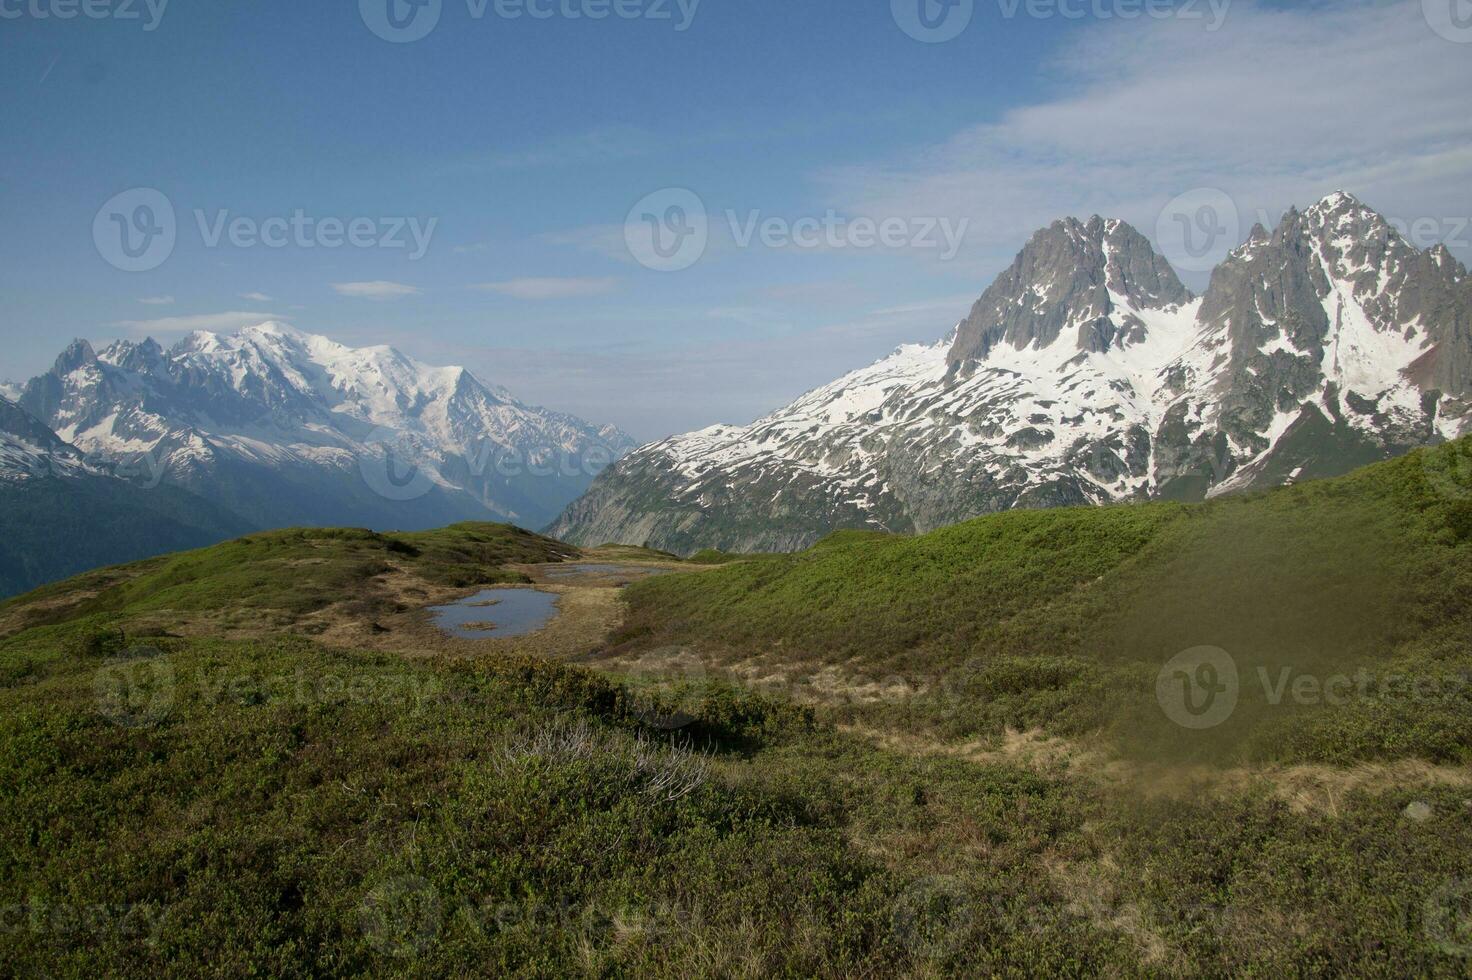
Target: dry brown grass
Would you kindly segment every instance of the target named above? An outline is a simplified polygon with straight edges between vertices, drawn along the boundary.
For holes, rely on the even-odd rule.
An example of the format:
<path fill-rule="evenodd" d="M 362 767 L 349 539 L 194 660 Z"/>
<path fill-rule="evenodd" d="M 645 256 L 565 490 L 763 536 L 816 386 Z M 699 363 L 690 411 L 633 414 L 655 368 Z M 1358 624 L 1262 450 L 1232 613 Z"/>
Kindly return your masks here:
<path fill-rule="evenodd" d="M 1181 766 L 1140 761 L 1108 752 L 1103 746 L 1089 746 L 1038 731 L 1007 731 L 999 739 L 944 742 L 908 733 L 881 730 L 859 726 L 842 726 L 844 730 L 868 739 L 890 752 L 960 758 L 979 764 L 1006 764 L 1088 780 L 1105 789 L 1145 798 L 1194 799 L 1206 796 L 1225 798 L 1261 791 L 1285 801 L 1294 812 L 1316 812 L 1338 817 L 1344 799 L 1356 791 L 1377 794 L 1405 787 L 1472 787 L 1472 768 L 1407 760 L 1342 767 L 1323 765 L 1272 765 L 1253 767 Z"/>

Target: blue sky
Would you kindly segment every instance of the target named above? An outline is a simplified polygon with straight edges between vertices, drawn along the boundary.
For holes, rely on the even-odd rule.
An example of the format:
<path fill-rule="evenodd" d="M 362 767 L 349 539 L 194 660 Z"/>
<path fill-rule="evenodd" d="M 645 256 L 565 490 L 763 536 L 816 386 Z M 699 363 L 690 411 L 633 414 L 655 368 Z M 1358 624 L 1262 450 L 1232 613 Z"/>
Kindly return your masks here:
<path fill-rule="evenodd" d="M 153 335 L 167 345 L 193 326 L 229 329 L 272 316 L 352 344 L 389 343 L 429 363 L 463 363 L 526 400 L 617 423 L 644 439 L 720 421 L 744 422 L 905 342 L 939 340 L 1036 227 L 1064 214 L 1123 216 L 1154 240 L 1170 208 L 1223 200 L 1236 214 L 1213 253 L 1222 253 L 1257 220 L 1342 187 L 1468 260 L 1472 203 L 1472 47 L 1456 20 L 1438 21 L 1437 1 L 1271 7 L 1224 0 L 1136 16 L 1145 0 L 977 0 L 966 28 L 944 43 L 921 43 L 901 28 L 906 0 L 705 0 L 683 11 L 675 0 L 619 0 L 641 17 L 569 18 L 600 0 L 542 0 L 550 18 L 474 16 L 474 0 L 443 0 L 435 28 L 420 40 L 394 44 L 373 33 L 358 2 L 167 3 L 160 17 L 136 0 L 137 17 L 57 17 L 70 0 L 0 0 L 0 133 L 0 377 L 22 380 L 44 369 L 68 339 Z M 696 263 L 673 273 L 644 268 L 625 246 L 625 222 L 636 202 L 667 187 L 692 190 L 709 215 L 710 243 Z M 159 191 L 175 211 L 176 243 L 164 262 L 141 273 L 114 268 L 94 243 L 94 221 L 109 198 L 138 187 Z M 210 241 L 210 226 L 242 217 L 259 224 L 299 213 L 312 221 L 371 222 L 364 247 Z M 738 241 L 750 221 L 819 222 L 832 213 L 839 247 Z M 854 218 L 902 226 L 891 247 L 867 247 Z M 962 230 L 953 254 L 924 229 L 939 222 Z M 398 223 L 432 228 L 420 257 Z"/>

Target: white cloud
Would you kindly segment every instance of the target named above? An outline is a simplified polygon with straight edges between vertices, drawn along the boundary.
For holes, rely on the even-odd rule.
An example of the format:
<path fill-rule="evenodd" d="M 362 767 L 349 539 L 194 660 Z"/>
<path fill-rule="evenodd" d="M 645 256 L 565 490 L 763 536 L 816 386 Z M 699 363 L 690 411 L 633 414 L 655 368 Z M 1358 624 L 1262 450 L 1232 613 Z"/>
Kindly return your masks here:
<path fill-rule="evenodd" d="M 122 328 L 137 336 L 156 336 L 188 333 L 197 330 L 226 333 L 273 320 L 284 320 L 285 318 L 266 313 L 233 311 L 228 312 L 171 317 L 148 320 L 129 320 L 115 321 L 112 326 Z"/>
<path fill-rule="evenodd" d="M 623 225 L 604 224 L 587 226 L 561 231 L 544 233 L 538 236 L 539 240 L 555 245 L 569 246 L 593 252 L 618 261 L 634 262 L 625 239 L 625 229 Z"/>
<path fill-rule="evenodd" d="M 1466 108 L 1469 48 L 1436 36 L 1423 18 L 1419 0 L 1391 4 L 1333 3 L 1281 9 L 1238 1 L 1215 33 L 1198 20 L 1098 22 L 1048 68 L 1057 96 L 956 133 L 949 140 L 882 163 L 832 168 L 821 176 L 833 201 L 850 212 L 874 215 L 971 217 L 970 258 L 995 272 L 998 256 L 1013 254 L 1031 232 L 1063 215 L 1107 214 L 1128 219 L 1152 239 L 1162 207 L 1178 194 L 1198 188 L 1219 188 L 1232 197 L 1240 214 L 1243 237 L 1261 212 L 1274 221 L 1290 204 L 1308 205 L 1336 188 L 1351 191 L 1390 217 L 1450 217 L 1472 215 L 1472 115 Z"/>
<path fill-rule="evenodd" d="M 260 292 L 248 292 L 240 294 L 240 298 L 256 302 L 272 302 L 272 297 Z"/>
<path fill-rule="evenodd" d="M 175 304 L 175 298 L 171 295 L 163 295 L 165 296 L 147 297 L 140 298 L 138 302 L 145 305 L 152 305 L 156 306 L 171 305 Z"/>
<path fill-rule="evenodd" d="M 423 291 L 416 287 L 388 281 L 369 281 L 365 282 L 333 283 L 332 288 L 341 296 L 383 301 L 419 294 Z"/>
<path fill-rule="evenodd" d="M 604 294 L 617 286 L 618 279 L 614 277 L 590 278 L 521 278 L 498 282 L 475 284 L 469 288 L 493 292 L 525 300 L 550 300 Z"/>

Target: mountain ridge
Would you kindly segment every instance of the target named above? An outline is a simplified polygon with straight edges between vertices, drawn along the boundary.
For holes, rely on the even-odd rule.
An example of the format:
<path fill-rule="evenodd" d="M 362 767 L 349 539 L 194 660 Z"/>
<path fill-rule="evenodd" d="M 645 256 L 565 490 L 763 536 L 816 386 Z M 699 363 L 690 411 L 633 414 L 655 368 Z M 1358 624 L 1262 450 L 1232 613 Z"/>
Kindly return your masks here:
<path fill-rule="evenodd" d="M 1353 195 L 1336 191 L 1303 212 L 1291 209 L 1271 233 L 1259 226 L 1213 272 L 1206 293 L 1193 297 L 1141 234 L 1115 218 L 1063 219 L 1036 233 L 945 340 L 933 345 L 908 345 L 746 426 L 716 426 L 638 448 L 595 482 L 548 530 L 575 543 L 626 541 L 687 553 L 709 546 L 731 551 L 794 550 L 839 527 L 919 532 L 998 510 L 1159 498 L 1187 499 L 1337 473 L 1466 431 L 1472 385 L 1472 280 L 1445 248 L 1418 251 Z"/>
<path fill-rule="evenodd" d="M 186 490 L 170 486 L 150 487 L 98 457 L 80 452 L 11 400 L 0 396 L 0 598 L 89 569 L 148 557 L 161 552 L 199 547 L 254 529 L 247 521 Z"/>
<path fill-rule="evenodd" d="M 430 367 L 386 346 L 352 348 L 274 320 L 226 334 L 194 331 L 166 350 L 153 339 L 115 341 L 99 351 L 81 339 L 64 349 L 51 370 L 27 383 L 18 402 L 67 441 L 109 460 L 147 466 L 156 478 L 221 501 L 259 527 L 353 523 L 376 527 L 428 527 L 461 520 L 506 520 L 534 526 L 546 523 L 587 485 L 595 473 L 635 444 L 618 429 L 521 403 L 504 388 L 485 383 L 464 367 Z"/>

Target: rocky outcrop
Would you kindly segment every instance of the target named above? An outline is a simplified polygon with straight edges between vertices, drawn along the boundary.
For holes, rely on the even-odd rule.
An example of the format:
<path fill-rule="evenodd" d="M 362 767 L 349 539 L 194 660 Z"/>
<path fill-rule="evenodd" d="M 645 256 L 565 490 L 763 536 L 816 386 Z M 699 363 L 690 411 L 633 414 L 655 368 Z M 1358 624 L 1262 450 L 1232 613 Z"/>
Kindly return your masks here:
<path fill-rule="evenodd" d="M 1259 227 L 1213 273 L 1205 295 L 1194 298 L 1140 234 L 1121 221 L 1065 219 L 1037 232 L 948 338 L 936 345 L 906 347 L 746 427 L 720 426 L 642 447 L 605 473 L 549 530 L 575 543 L 629 542 L 686 552 L 706 546 L 743 551 L 798 549 L 841 527 L 919 532 L 997 510 L 1205 496 L 1338 473 L 1422 445 L 1455 437 L 1468 429 L 1472 371 L 1472 279 L 1443 247 L 1420 252 L 1353 196 L 1336 192 L 1303 212 L 1291 210 L 1272 231 Z"/>

